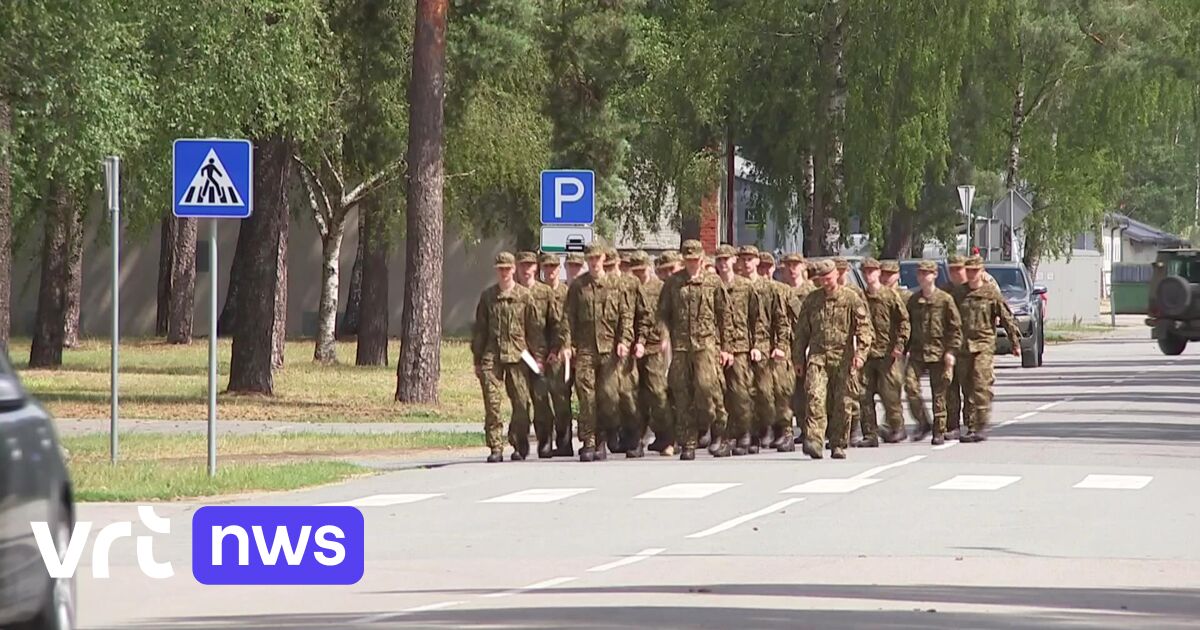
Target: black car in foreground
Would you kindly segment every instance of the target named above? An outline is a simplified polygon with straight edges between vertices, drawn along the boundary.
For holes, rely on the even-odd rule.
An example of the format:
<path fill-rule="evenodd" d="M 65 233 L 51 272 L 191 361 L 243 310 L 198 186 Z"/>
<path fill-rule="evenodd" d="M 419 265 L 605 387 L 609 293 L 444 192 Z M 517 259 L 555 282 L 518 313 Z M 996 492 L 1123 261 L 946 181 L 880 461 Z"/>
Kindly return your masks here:
<path fill-rule="evenodd" d="M 50 415 L 24 389 L 10 363 L 5 349 L 0 345 L 0 627 L 15 630 L 69 630 L 75 626 L 74 579 L 51 579 L 38 548 L 30 522 L 39 521 L 48 523 L 61 561 L 74 527 L 74 506 L 71 482 Z"/>

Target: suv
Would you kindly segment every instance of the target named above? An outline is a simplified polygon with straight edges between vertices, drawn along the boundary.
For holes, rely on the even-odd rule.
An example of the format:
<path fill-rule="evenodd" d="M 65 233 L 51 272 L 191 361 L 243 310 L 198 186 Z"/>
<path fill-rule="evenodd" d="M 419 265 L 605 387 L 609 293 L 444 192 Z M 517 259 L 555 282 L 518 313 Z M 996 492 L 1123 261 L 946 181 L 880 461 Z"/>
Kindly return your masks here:
<path fill-rule="evenodd" d="M 1021 358 L 1022 366 L 1028 368 L 1043 366 L 1044 344 L 1044 326 L 1045 314 L 1042 297 L 1047 292 L 1045 287 L 1034 285 L 1026 267 L 1021 262 L 998 262 L 985 264 L 986 272 L 993 277 L 1012 312 L 1022 337 Z M 997 327 L 997 354 L 1012 354 L 1012 343 L 1004 329 Z"/>
<path fill-rule="evenodd" d="M 1152 327 L 1152 338 L 1156 339 L 1161 351 L 1167 355 L 1179 355 L 1184 351 L 1189 341 L 1200 340 L 1200 250 L 1192 249 L 1159 250 L 1154 263 L 1149 290 L 1149 306 L 1146 324 Z"/>

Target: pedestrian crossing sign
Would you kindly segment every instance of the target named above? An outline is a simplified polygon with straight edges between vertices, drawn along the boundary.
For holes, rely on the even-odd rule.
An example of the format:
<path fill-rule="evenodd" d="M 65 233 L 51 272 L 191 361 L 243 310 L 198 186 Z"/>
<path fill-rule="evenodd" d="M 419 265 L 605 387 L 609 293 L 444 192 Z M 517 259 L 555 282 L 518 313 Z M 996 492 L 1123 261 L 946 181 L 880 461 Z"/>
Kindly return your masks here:
<path fill-rule="evenodd" d="M 252 195 L 253 179 L 252 142 L 242 139 L 177 139 L 173 146 L 173 214 L 178 217 L 199 218 L 248 218 L 252 211 L 253 200 Z"/>

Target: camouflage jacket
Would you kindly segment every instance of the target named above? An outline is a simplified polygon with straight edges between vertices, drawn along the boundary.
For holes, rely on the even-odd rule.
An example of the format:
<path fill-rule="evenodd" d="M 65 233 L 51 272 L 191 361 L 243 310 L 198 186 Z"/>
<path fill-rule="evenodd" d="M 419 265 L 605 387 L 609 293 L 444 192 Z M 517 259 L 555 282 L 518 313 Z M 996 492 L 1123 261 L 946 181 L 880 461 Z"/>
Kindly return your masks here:
<path fill-rule="evenodd" d="M 527 350 L 529 337 L 538 334 L 539 322 L 537 311 L 529 289 L 518 284 L 508 291 L 501 291 L 499 285 L 493 285 L 483 291 L 477 306 L 471 345 L 475 365 L 480 365 L 486 356 L 502 363 L 519 363 L 522 351 Z"/>
<path fill-rule="evenodd" d="M 751 326 L 755 319 L 753 313 L 759 306 L 758 294 L 754 282 L 740 275 L 734 275 L 731 281 L 727 283 L 720 279 L 727 301 L 727 313 L 729 321 L 729 335 L 726 340 L 726 349 L 733 353 L 748 353 L 751 349 L 753 340 Z"/>
<path fill-rule="evenodd" d="M 898 292 L 888 287 L 881 287 L 876 293 L 865 292 L 865 296 L 872 321 L 874 340 L 869 351 L 869 358 L 881 358 L 889 356 L 894 352 L 903 353 L 906 349 L 911 331 L 907 306 L 902 300 Z"/>
<path fill-rule="evenodd" d="M 854 291 L 846 287 L 839 287 L 831 296 L 821 289 L 812 291 L 805 299 L 794 335 L 793 360 L 798 365 L 806 362 L 814 364 L 837 365 L 854 357 L 864 362 L 873 340 L 873 332 L 866 306 Z"/>
<path fill-rule="evenodd" d="M 621 287 L 617 286 L 616 278 L 605 277 L 597 278 L 586 271 L 574 280 L 569 288 L 566 299 L 565 314 L 568 323 L 571 347 L 576 352 L 606 354 L 614 352 L 617 344 L 631 344 L 633 340 L 633 313 L 625 309 L 626 301 Z"/>
<path fill-rule="evenodd" d="M 566 287 L 560 284 L 556 289 L 540 281 L 534 283 L 529 289 L 539 325 L 529 336 L 528 341 L 529 351 L 540 360 L 544 360 L 550 352 L 565 347 L 570 339 L 563 311 Z"/>
<path fill-rule="evenodd" d="M 644 345 L 646 354 L 655 354 L 661 351 L 661 343 L 667 336 L 666 331 L 657 317 L 656 311 L 659 300 L 664 288 L 664 282 L 653 276 L 639 286 L 638 299 L 635 315 L 636 340 Z"/>
<path fill-rule="evenodd" d="M 942 290 L 936 288 L 931 298 L 927 298 L 920 292 L 914 293 L 909 300 L 908 307 L 911 331 L 908 347 L 909 356 L 918 361 L 931 362 L 941 362 L 945 354 L 957 352 L 961 344 L 961 320 L 952 295 Z"/>
<path fill-rule="evenodd" d="M 787 296 L 788 314 L 793 332 L 793 336 L 807 296 L 817 288 L 811 282 L 807 282 L 799 287 L 787 287 L 788 294 Z"/>
<path fill-rule="evenodd" d="M 752 310 L 750 323 L 752 342 L 752 347 L 767 355 L 776 348 L 789 351 L 792 343 L 792 326 L 788 306 L 789 288 L 782 283 L 769 278 L 760 277 L 755 281 L 757 292 L 757 306 Z"/>
<path fill-rule="evenodd" d="M 702 350 L 728 350 L 727 341 L 731 335 L 727 294 L 721 281 L 715 274 L 704 272 L 691 279 L 685 273 L 674 276 L 665 284 L 657 308 L 658 321 L 670 332 L 672 348 L 675 352 L 686 352 Z"/>
<path fill-rule="evenodd" d="M 961 351 L 973 354 L 986 351 L 993 351 L 996 340 L 996 321 L 1005 329 L 1011 340 L 1019 341 L 1021 337 L 1018 326 L 1000 291 L 991 284 L 985 283 L 979 288 L 974 290 L 964 284 L 965 289 L 959 308 L 962 325 L 963 342 Z"/>

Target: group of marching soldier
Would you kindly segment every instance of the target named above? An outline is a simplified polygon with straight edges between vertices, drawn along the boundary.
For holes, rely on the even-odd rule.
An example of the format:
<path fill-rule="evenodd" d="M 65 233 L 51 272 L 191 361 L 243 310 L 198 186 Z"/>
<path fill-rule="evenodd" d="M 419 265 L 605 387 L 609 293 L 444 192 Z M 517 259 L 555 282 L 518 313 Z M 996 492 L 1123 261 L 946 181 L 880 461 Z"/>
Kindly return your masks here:
<path fill-rule="evenodd" d="M 637 459 L 648 450 L 692 461 L 701 447 L 715 457 L 755 454 L 768 448 L 791 453 L 798 444 L 808 457 L 845 459 L 847 447 L 875 447 L 908 439 L 901 403 L 902 391 L 917 426 L 912 441 L 985 441 L 991 406 L 996 325 L 1004 326 L 1018 355 L 1020 335 L 1009 308 L 978 257 L 948 259 L 951 283 L 938 288 L 936 262 L 919 261 L 915 293 L 899 285 L 899 262 L 865 259 L 861 264 L 866 290 L 849 282 L 850 264 L 842 258 L 807 261 L 799 253 L 782 256 L 778 281 L 774 255 L 749 247 L 720 246 L 709 259 L 698 241 L 690 240 L 653 260 L 642 251 L 618 255 L 615 249 L 596 244 L 566 257 L 565 282 L 560 279 L 561 258 L 556 254 L 500 253 L 495 260 L 498 281 L 480 295 L 471 348 L 483 393 L 489 462 L 502 462 L 506 440 L 516 462 L 528 458 L 531 413 L 539 458 L 574 457 L 571 393 L 576 396 L 580 462 L 605 460 L 609 451 Z M 506 437 L 501 416 L 501 402 L 507 395 L 513 414 Z M 932 419 L 922 399 L 921 379 L 927 376 L 932 397 Z M 876 420 L 876 397 L 885 409 L 885 428 Z M 654 442 L 644 444 L 648 429 Z"/>

